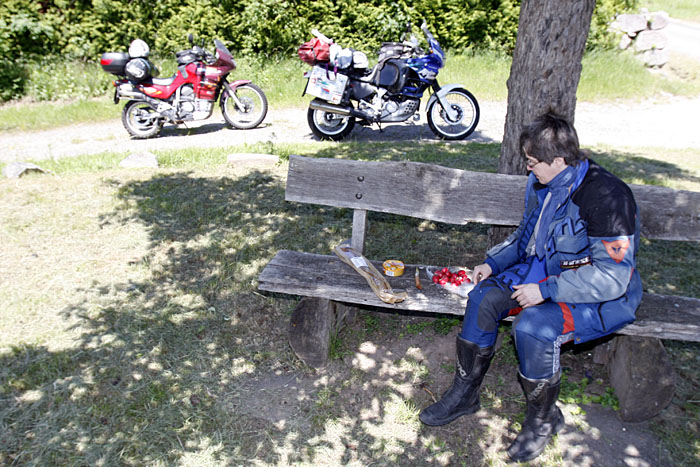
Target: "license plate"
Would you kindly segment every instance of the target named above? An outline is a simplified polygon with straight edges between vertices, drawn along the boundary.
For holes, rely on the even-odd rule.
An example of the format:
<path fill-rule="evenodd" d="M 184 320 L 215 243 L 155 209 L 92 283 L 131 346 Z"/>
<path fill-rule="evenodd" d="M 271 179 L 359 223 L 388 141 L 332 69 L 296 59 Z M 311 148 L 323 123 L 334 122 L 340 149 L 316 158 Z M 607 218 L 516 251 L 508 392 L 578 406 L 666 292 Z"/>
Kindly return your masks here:
<path fill-rule="evenodd" d="M 330 102 L 336 104 L 341 102 L 348 80 L 347 75 L 336 73 L 323 67 L 315 66 L 311 72 L 307 86 L 306 93 Z"/>

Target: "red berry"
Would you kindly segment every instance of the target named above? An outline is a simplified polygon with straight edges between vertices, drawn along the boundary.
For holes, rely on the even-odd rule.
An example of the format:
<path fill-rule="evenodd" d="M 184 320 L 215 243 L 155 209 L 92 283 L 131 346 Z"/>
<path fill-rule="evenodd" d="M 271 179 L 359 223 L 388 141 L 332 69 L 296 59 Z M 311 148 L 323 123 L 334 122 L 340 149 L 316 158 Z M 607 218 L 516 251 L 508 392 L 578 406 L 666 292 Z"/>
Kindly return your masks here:
<path fill-rule="evenodd" d="M 440 285 L 445 285 L 447 282 L 447 280 L 443 278 L 438 280 Z"/>
<path fill-rule="evenodd" d="M 434 283 L 438 283 L 439 281 L 439 277 L 436 275 L 434 275 L 432 279 L 432 280 Z"/>

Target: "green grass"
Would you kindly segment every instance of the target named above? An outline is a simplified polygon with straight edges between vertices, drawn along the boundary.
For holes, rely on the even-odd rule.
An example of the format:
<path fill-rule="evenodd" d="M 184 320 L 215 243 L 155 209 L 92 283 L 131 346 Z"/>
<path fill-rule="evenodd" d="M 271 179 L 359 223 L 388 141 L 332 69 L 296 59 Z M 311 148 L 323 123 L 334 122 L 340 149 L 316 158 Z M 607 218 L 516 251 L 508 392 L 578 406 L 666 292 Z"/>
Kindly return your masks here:
<path fill-rule="evenodd" d="M 694 96 L 700 94 L 700 84 L 697 63 L 677 62 L 669 63 L 668 68 L 673 68 L 677 74 L 685 74 L 684 78 L 672 77 L 668 74 L 652 74 L 631 54 L 608 51 L 592 53 L 585 56 L 582 62 L 582 71 L 577 96 L 580 101 L 590 102 L 620 100 L 643 100 L 650 97 L 667 96 Z"/>
<path fill-rule="evenodd" d="M 700 22 L 700 4 L 695 0 L 643 0 L 639 2 L 639 7 L 647 8 L 650 12 L 661 11 L 665 11 L 673 18 L 687 20 L 696 22 Z"/>
<path fill-rule="evenodd" d="M 334 340 L 331 368 L 315 374 L 293 356 L 285 338 L 289 314 L 298 301 L 292 296 L 259 293 L 255 279 L 279 248 L 325 253 L 351 233 L 352 211 L 284 202 L 286 158 L 291 152 L 318 157 L 425 161 L 462 169 L 496 171 L 499 144 L 321 143 L 290 145 L 261 144 L 235 148 L 156 151 L 161 169 L 138 171 L 122 169 L 117 164 L 126 154 L 112 153 L 42 162 L 52 173 L 0 181 L 0 259 L 0 465 L 215 465 L 351 463 L 366 465 L 383 458 L 398 464 L 446 464 L 478 451 L 498 466 L 505 459 L 497 446 L 487 446 L 500 428 L 489 426 L 521 417 L 520 390 L 514 387 L 517 400 L 504 396 L 502 387 L 487 397 L 489 416 L 477 419 L 478 429 L 469 435 L 423 431 L 416 421 L 417 404 L 409 393 L 423 397 L 428 368 L 412 355 L 377 355 L 373 344 L 381 339 L 416 339 L 419 333 L 429 340 L 453 331 L 457 320 L 362 313 L 355 335 Z M 482 258 L 488 235 L 484 226 L 452 226 L 371 212 L 368 257 L 399 257 L 409 262 L 474 264 Z M 698 344 L 669 343 L 680 381 L 670 416 L 658 420 L 658 434 L 681 465 L 700 460 L 697 438 Z M 593 148 L 595 159 L 625 179 L 700 191 L 700 171 L 693 151 L 638 149 L 622 153 L 606 148 Z M 641 249 L 639 269 L 654 292 L 700 296 L 695 275 L 700 249 L 696 243 L 651 241 Z M 238 169 L 224 162 L 231 151 L 280 154 L 283 163 L 268 170 Z M 600 403 L 615 403 L 608 393 L 590 395 L 588 386 L 578 382 L 568 389 L 576 404 L 600 396 Z M 506 326 L 497 362 L 509 372 L 517 362 Z M 354 365 L 359 352 L 376 367 L 367 369 Z M 557 465 L 554 445 L 542 465 Z"/>
<path fill-rule="evenodd" d="M 105 96 L 104 99 L 80 100 L 65 102 L 47 102 L 31 104 L 27 103 L 20 104 L 16 103 L 8 104 L 0 107 L 0 131 L 16 130 L 31 131 L 60 127 L 66 125 L 89 122 L 94 122 L 120 119 L 122 105 L 116 106 Z"/>

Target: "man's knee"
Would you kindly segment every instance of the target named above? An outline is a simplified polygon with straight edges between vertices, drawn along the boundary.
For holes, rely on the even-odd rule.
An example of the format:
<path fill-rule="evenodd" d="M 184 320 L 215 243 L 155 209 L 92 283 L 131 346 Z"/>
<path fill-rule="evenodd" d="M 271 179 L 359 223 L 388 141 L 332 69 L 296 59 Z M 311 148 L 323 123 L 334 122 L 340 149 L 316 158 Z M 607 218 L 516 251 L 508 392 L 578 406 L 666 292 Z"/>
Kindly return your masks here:
<path fill-rule="evenodd" d="M 505 288 L 499 283 L 490 279 L 489 279 L 473 289 L 469 294 L 469 299 L 465 315 L 476 314 L 476 325 L 482 330 L 488 332 L 492 332 L 496 330 L 498 323 L 508 311 L 512 301 L 510 298 L 511 293 L 509 289 Z"/>

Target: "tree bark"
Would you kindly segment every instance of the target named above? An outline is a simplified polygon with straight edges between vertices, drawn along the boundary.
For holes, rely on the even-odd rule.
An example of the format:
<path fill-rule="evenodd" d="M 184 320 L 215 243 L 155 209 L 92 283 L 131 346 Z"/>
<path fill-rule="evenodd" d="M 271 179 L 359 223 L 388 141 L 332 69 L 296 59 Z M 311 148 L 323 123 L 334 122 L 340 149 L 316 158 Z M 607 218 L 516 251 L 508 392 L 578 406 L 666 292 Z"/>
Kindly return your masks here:
<path fill-rule="evenodd" d="M 574 121 L 577 88 L 581 71 L 581 64 L 595 4 L 595 0 L 523 0 L 520 11 L 518 32 L 510 76 L 507 82 L 508 92 L 508 102 L 504 136 L 500 155 L 498 172 L 508 174 L 526 174 L 524 161 L 520 154 L 519 137 L 523 126 L 547 111 L 552 111 Z"/>
<path fill-rule="evenodd" d="M 596 0 L 523 0 L 520 11 L 518 32 L 510 75 L 507 82 L 508 98 L 506 121 L 498 168 L 498 173 L 522 175 L 526 173 L 524 160 L 520 153 L 519 138 L 523 126 L 545 112 L 552 111 L 574 121 L 577 88 L 581 71 L 581 62 Z M 488 230 L 488 247 L 494 246 L 504 240 L 514 229 L 495 226 Z"/>

